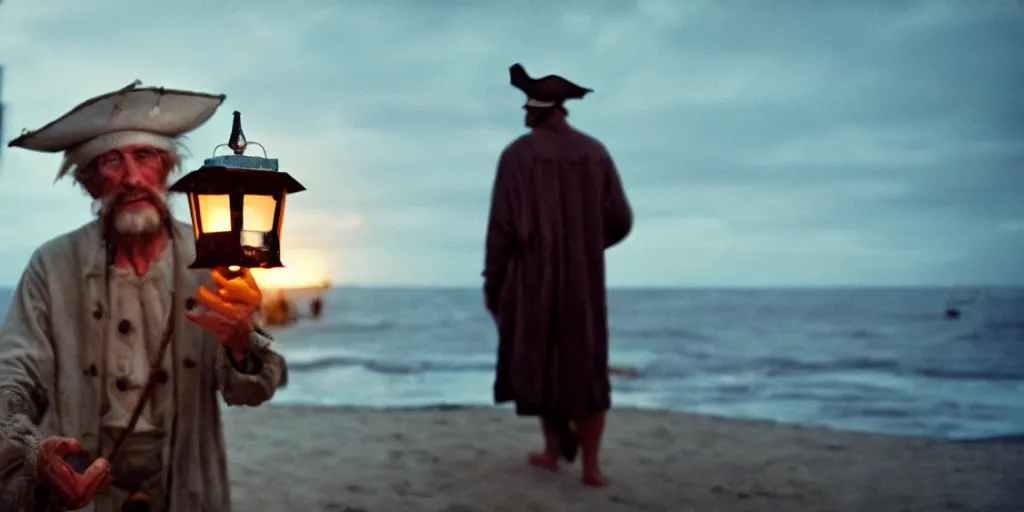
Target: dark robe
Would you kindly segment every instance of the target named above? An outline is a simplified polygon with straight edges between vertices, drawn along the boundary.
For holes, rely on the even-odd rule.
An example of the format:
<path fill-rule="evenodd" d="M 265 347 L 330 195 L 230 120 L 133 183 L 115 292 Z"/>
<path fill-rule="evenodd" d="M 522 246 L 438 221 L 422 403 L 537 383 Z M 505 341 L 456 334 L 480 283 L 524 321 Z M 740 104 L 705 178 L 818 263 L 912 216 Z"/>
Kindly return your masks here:
<path fill-rule="evenodd" d="M 613 161 L 601 142 L 569 126 L 562 118 L 552 118 L 511 143 L 501 155 L 493 188 L 486 241 L 484 280 L 484 300 L 497 325 L 499 342 L 494 395 L 496 404 L 514 400 L 518 414 L 565 420 L 577 420 L 607 410 L 611 405 L 608 365 L 608 335 L 604 251 L 624 239 L 632 228 L 632 212 Z"/>

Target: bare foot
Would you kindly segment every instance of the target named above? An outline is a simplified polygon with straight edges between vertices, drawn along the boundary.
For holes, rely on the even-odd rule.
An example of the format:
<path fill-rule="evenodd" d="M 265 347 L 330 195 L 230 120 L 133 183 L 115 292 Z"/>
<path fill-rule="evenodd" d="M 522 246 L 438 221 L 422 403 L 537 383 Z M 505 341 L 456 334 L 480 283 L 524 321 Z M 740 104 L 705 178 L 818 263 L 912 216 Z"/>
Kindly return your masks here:
<path fill-rule="evenodd" d="M 544 452 L 532 452 L 528 454 L 528 461 L 530 465 L 552 471 L 558 471 L 559 469 L 557 456 L 553 457 Z"/>
<path fill-rule="evenodd" d="M 594 487 L 605 487 L 610 484 L 609 480 L 603 476 L 599 470 L 593 471 L 584 471 L 582 477 L 582 481 L 584 485 Z"/>

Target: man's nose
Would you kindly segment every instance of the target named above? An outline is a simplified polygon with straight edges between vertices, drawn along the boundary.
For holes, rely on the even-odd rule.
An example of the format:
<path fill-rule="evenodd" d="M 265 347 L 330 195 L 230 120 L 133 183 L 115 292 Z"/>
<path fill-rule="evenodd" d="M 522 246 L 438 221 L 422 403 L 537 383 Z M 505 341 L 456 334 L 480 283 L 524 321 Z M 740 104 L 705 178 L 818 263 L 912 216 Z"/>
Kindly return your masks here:
<path fill-rule="evenodd" d="M 122 179 L 122 184 L 134 187 L 138 187 L 145 184 L 144 174 L 138 163 L 130 157 L 125 159 L 125 170 Z"/>

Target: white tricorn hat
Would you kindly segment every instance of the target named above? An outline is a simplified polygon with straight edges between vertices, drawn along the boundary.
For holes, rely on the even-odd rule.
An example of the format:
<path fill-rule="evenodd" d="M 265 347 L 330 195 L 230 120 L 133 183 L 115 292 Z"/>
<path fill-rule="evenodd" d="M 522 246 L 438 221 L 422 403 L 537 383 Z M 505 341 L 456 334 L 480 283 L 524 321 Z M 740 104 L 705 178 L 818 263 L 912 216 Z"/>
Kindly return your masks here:
<path fill-rule="evenodd" d="M 227 96 L 153 87 L 137 88 L 142 82 L 137 80 L 124 88 L 87 100 L 60 117 L 37 130 L 25 132 L 7 145 L 42 152 L 64 152 L 64 159 L 55 181 L 74 168 L 87 165 L 102 153 L 124 145 L 144 144 L 165 150 L 172 150 L 178 137 L 199 127 L 210 118 Z"/>

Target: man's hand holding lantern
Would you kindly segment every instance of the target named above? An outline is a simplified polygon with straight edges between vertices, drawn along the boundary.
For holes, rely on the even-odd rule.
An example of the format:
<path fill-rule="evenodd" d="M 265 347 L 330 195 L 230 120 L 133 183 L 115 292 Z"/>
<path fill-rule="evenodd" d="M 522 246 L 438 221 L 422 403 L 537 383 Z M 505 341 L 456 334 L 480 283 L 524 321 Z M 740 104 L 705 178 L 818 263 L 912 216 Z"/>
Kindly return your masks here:
<path fill-rule="evenodd" d="M 219 268 L 211 271 L 217 291 L 212 291 L 204 286 L 200 286 L 194 298 L 196 302 L 204 307 L 205 311 L 198 311 L 191 308 L 186 314 L 190 320 L 214 333 L 222 345 L 230 349 L 237 363 L 244 360 L 246 351 L 249 347 L 254 327 L 253 317 L 262 304 L 262 293 L 248 269 L 229 269 Z"/>

